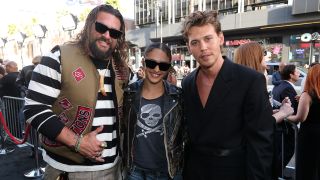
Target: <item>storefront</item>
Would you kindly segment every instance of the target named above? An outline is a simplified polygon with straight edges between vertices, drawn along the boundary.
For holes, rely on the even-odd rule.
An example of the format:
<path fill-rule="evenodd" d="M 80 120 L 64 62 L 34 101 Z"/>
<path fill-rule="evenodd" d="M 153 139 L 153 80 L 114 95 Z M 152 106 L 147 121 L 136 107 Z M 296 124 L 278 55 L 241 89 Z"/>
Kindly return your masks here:
<path fill-rule="evenodd" d="M 313 32 L 315 33 L 307 33 L 296 35 L 291 35 L 290 38 L 290 43 L 289 62 L 290 62 L 294 63 L 299 66 L 304 66 L 308 65 L 313 62 L 320 62 L 320 36 L 318 32 Z"/>
<path fill-rule="evenodd" d="M 266 38 L 252 38 L 242 39 L 226 40 L 224 46 L 224 55 L 225 55 L 231 59 L 233 59 L 236 48 L 243 44 L 254 41 L 257 42 L 258 42 L 263 46 L 267 53 L 267 60 L 271 62 L 281 62 L 282 58 L 282 47 L 283 49 L 282 37 L 268 37 Z"/>

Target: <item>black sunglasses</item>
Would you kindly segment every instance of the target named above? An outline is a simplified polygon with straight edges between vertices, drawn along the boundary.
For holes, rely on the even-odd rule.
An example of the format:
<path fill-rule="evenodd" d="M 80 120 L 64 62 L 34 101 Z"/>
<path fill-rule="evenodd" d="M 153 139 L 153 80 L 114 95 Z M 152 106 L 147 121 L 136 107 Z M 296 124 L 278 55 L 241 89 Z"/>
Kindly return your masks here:
<path fill-rule="evenodd" d="M 163 71 L 167 71 L 171 66 L 171 64 L 162 62 L 159 63 L 152 59 L 145 59 L 146 68 L 147 67 L 153 69 L 158 65 L 160 70 Z"/>
<path fill-rule="evenodd" d="M 121 37 L 122 33 L 121 31 L 110 28 L 103 24 L 98 22 L 95 22 L 95 30 L 100 33 L 103 34 L 107 31 L 109 31 L 110 36 L 115 39 L 117 39 Z"/>

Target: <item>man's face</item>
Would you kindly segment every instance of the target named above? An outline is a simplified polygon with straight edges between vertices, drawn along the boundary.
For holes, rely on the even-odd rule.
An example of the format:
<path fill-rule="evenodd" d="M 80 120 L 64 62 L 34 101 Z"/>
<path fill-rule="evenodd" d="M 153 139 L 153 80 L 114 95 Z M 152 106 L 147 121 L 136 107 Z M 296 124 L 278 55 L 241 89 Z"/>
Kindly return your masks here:
<path fill-rule="evenodd" d="M 187 46 L 189 50 L 189 51 L 194 57 L 201 67 L 208 68 L 212 67 L 217 61 L 217 60 L 222 59 L 221 50 L 220 46 L 222 46 L 224 42 L 224 37 L 222 33 L 217 34 L 214 27 L 210 24 L 205 24 L 207 25 L 199 26 L 195 26 L 191 27 L 189 32 L 188 35 L 188 41 Z"/>
<path fill-rule="evenodd" d="M 299 70 L 298 71 L 296 67 L 295 70 L 293 74 L 290 74 L 291 79 L 295 82 L 299 80 L 300 73 Z"/>
<path fill-rule="evenodd" d="M 91 28 L 91 33 L 89 39 L 89 47 L 91 55 L 96 58 L 101 59 L 107 59 L 115 49 L 117 43 L 117 39 L 110 36 L 110 31 L 105 31 L 107 32 L 101 33 L 97 32 L 95 28 L 95 23 L 94 23 Z M 121 24 L 119 19 L 115 16 L 109 13 L 103 12 L 99 12 L 97 16 L 96 22 L 100 23 L 112 29 L 118 30 L 120 31 Z"/>

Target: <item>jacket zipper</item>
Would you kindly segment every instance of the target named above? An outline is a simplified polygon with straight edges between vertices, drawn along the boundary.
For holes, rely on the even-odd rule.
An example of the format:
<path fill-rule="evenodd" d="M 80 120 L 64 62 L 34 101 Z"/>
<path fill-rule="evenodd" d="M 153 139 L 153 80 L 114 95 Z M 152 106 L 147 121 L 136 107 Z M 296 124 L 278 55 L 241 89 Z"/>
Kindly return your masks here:
<path fill-rule="evenodd" d="M 173 178 L 172 174 L 171 173 L 171 168 L 168 156 L 167 145 L 167 136 L 166 132 L 165 128 L 166 130 L 165 120 L 169 113 L 171 113 L 172 110 L 177 106 L 178 102 L 179 101 L 177 101 L 164 116 L 163 119 L 163 124 L 164 130 L 163 128 L 164 134 L 164 144 L 166 153 L 166 157 L 168 168 L 168 172 L 171 178 Z"/>

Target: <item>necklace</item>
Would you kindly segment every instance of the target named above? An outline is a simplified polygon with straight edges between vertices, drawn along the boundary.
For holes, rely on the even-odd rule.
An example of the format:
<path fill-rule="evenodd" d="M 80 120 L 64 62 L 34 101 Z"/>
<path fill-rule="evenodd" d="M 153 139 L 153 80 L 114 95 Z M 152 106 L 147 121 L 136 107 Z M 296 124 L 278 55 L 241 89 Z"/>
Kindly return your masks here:
<path fill-rule="evenodd" d="M 107 68 L 102 70 L 98 69 L 99 75 L 99 90 L 103 96 L 107 96 L 107 93 L 105 89 L 104 83 L 105 75 L 109 67 L 111 59 L 110 61 L 109 59 L 107 66 L 105 67 Z"/>

